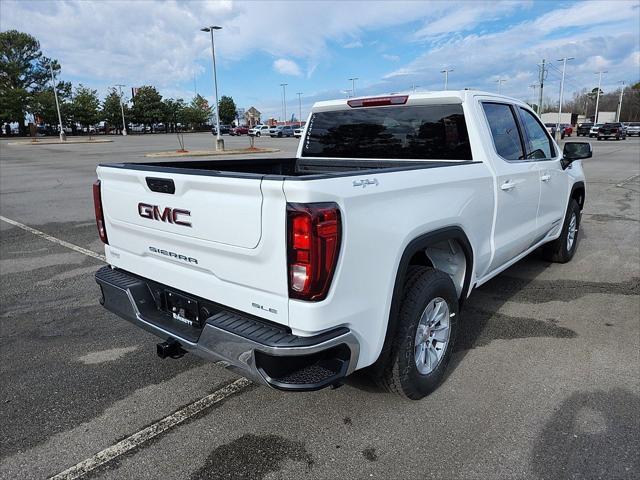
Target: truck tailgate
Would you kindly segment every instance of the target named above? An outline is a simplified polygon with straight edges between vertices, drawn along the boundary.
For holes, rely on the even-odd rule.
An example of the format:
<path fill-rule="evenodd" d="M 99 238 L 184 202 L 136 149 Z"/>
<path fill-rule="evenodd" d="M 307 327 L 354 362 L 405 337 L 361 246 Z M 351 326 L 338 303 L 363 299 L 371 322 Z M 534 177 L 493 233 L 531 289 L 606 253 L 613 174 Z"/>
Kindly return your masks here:
<path fill-rule="evenodd" d="M 253 178 L 235 178 L 231 176 L 187 174 L 143 171 L 134 169 L 100 166 L 98 170 L 108 243 L 105 250 L 108 262 L 116 267 L 230 307 L 287 325 L 287 286 L 285 236 L 285 215 L 286 203 L 280 180 L 264 180 L 260 175 Z"/>

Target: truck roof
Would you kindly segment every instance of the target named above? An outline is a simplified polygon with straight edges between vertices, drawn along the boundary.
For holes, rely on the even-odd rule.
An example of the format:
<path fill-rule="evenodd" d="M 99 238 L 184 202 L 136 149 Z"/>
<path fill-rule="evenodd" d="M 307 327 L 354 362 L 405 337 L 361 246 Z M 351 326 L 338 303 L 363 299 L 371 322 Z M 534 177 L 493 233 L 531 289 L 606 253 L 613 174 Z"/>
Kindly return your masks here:
<path fill-rule="evenodd" d="M 359 96 L 346 99 L 339 99 L 316 102 L 312 108 L 315 111 L 325 111 L 346 109 L 351 108 L 347 103 L 351 101 L 391 97 L 408 97 L 404 105 L 419 105 L 435 103 L 462 103 L 474 96 L 483 96 L 506 100 L 513 102 L 522 103 L 521 100 L 489 92 L 477 90 L 448 90 L 444 91 L 414 92 L 416 93 L 401 92 L 368 96 Z"/>

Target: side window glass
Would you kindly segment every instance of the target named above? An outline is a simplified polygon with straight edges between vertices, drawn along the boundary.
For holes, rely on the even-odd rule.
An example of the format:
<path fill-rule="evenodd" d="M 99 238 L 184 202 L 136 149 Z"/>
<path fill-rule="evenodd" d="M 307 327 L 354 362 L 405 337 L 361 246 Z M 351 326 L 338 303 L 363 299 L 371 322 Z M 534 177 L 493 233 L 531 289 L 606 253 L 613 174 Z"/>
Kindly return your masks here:
<path fill-rule="evenodd" d="M 555 152 L 546 130 L 534 117 L 532 113 L 520 107 L 520 112 L 525 131 L 526 131 L 528 139 L 527 144 L 527 158 L 532 159 L 539 159 L 552 158 L 555 156 Z"/>
<path fill-rule="evenodd" d="M 509 105 L 488 102 L 482 104 L 490 127 L 494 143 L 497 153 L 506 160 L 520 160 L 524 159 L 521 140 L 516 120 Z"/>

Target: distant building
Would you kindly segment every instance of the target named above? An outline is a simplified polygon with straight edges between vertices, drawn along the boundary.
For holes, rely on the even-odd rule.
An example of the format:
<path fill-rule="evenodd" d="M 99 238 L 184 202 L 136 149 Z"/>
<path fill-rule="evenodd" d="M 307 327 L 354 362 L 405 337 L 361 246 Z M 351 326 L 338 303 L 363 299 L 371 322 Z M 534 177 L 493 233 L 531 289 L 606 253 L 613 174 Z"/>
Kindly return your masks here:
<path fill-rule="evenodd" d="M 260 124 L 261 112 L 256 109 L 256 108 L 252 106 L 244 112 L 244 118 L 245 124 L 251 127 Z"/>

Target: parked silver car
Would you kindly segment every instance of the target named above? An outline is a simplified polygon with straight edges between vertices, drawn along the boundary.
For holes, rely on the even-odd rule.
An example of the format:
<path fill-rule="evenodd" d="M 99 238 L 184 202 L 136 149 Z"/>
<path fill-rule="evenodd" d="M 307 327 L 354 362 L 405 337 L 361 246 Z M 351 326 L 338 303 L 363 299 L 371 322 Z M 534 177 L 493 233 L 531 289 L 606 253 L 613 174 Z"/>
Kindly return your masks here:
<path fill-rule="evenodd" d="M 640 136 L 640 122 L 630 122 L 628 124 L 626 132 L 628 136 L 632 136 L 635 135 Z"/>
<path fill-rule="evenodd" d="M 269 133 L 270 137 L 293 137 L 294 133 L 293 127 L 288 125 L 281 125 L 270 128 Z"/>

